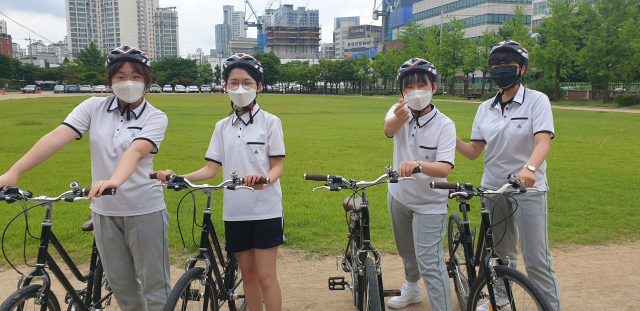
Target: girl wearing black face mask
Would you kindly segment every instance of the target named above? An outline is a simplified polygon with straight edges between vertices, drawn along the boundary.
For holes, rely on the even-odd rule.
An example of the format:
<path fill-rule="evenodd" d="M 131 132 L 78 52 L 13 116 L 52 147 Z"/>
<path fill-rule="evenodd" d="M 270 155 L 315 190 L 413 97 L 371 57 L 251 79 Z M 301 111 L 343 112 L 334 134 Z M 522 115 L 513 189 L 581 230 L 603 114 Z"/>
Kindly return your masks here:
<path fill-rule="evenodd" d="M 490 53 L 489 64 L 492 69 L 492 77 L 501 89 L 496 96 L 480 105 L 473 123 L 471 138 L 469 143 L 456 138 L 456 150 L 471 160 L 476 160 L 484 149 L 482 186 L 489 189 L 497 189 L 507 182 L 506 176 L 515 174 L 522 185 L 528 188 L 534 187 L 540 191 L 531 190 L 524 193 L 510 193 L 511 200 L 504 196 L 499 196 L 483 201 L 491 213 L 494 235 L 502 237 L 501 242 L 496 247 L 496 253 L 510 266 L 515 268 L 518 256 L 518 242 L 522 240 L 521 246 L 527 273 L 556 311 L 560 309 L 560 296 L 558 282 L 547 245 L 547 196 L 548 186 L 546 174 L 546 158 L 550 149 L 550 142 L 554 135 L 553 117 L 548 97 L 542 93 L 524 87 L 520 82 L 520 77 L 528 68 L 528 51 L 515 41 L 506 41 L 498 44 Z M 501 309 L 511 309 L 503 289 L 500 285 L 496 291 L 496 301 Z M 477 307 L 476 311 L 490 310 L 488 302 Z"/>

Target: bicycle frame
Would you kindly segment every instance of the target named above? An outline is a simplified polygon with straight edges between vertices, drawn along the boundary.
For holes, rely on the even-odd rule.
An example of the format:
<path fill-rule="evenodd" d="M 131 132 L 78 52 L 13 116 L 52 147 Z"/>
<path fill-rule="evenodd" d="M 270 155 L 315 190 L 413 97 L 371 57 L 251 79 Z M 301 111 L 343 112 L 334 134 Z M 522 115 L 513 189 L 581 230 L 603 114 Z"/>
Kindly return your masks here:
<path fill-rule="evenodd" d="M 50 277 L 45 267 L 48 266 L 73 301 L 78 303 L 77 304 L 81 311 L 88 310 L 95 305 L 101 303 L 111 295 L 111 292 L 98 301 L 90 301 L 92 296 L 94 276 L 94 272 L 97 265 L 98 255 L 96 244 L 94 238 L 92 249 L 89 272 L 87 275 L 83 275 L 68 254 L 53 232 L 51 218 L 53 203 L 49 202 L 42 204 L 47 208 L 45 219 L 41 225 L 42 226 L 39 249 L 37 257 L 36 269 L 29 274 L 21 277 L 18 284 L 18 289 L 28 285 L 32 282 L 34 278 L 40 278 L 43 282 L 42 288 L 37 295 L 36 303 L 41 304 L 41 310 L 45 311 L 47 307 L 46 303 L 50 290 Z M 53 245 L 55 249 L 74 276 L 80 282 L 87 283 L 87 291 L 83 300 L 78 294 L 73 286 L 49 253 L 49 244 Z"/>
<path fill-rule="evenodd" d="M 196 257 L 187 259 L 185 266 L 185 271 L 194 267 L 197 261 L 204 261 L 206 265 L 205 271 L 203 277 L 203 282 L 208 285 L 213 276 L 217 284 L 223 284 L 222 292 L 218 293 L 218 300 L 230 301 L 245 297 L 242 295 L 234 295 L 232 294 L 241 283 L 242 279 L 236 284 L 233 284 L 234 280 L 231 279 L 229 274 L 233 268 L 230 264 L 230 260 L 234 254 L 228 254 L 226 261 L 211 219 L 212 212 L 211 207 L 213 190 L 202 190 L 207 196 L 206 208 L 203 212 L 203 222 L 199 249 L 199 253 Z M 209 301 L 208 292 L 205 292 L 204 301 L 204 305 L 208 305 Z M 223 267 L 222 273 L 218 266 Z"/>

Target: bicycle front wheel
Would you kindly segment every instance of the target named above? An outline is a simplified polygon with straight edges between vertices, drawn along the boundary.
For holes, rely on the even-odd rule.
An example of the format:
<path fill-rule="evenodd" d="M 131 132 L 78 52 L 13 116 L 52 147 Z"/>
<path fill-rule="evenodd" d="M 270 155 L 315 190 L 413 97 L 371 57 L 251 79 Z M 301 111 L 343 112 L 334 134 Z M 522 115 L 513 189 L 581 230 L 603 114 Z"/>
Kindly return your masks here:
<path fill-rule="evenodd" d="M 10 311 L 17 310 L 15 311 L 30 310 L 40 310 L 41 306 L 36 304 L 35 305 L 36 296 L 42 285 L 29 285 L 20 289 L 8 297 L 10 297 L 0 307 L 0 311 Z M 53 292 L 49 291 L 46 310 L 51 311 L 60 311 L 60 306 L 58 301 Z"/>
<path fill-rule="evenodd" d="M 200 267 L 190 269 L 180 278 L 171 292 L 168 300 L 163 311 L 184 310 L 219 310 L 217 294 L 213 280 L 209 280 L 209 284 L 203 285 L 201 281 L 205 269 Z"/>
<path fill-rule="evenodd" d="M 450 259 L 449 260 L 449 266 L 453 273 L 452 277 L 456 294 L 459 304 L 461 310 L 467 310 L 467 303 L 469 294 L 470 286 L 468 278 L 468 271 L 467 271 L 465 251 L 463 241 L 465 237 L 464 234 L 462 220 L 459 215 L 453 214 L 449 217 L 448 226 L 448 246 Z"/>
<path fill-rule="evenodd" d="M 540 292 L 533 282 L 522 273 L 514 269 L 504 266 L 495 266 L 496 279 L 501 280 L 509 287 L 508 291 L 504 289 L 502 284 L 498 286 L 497 284 L 493 286 L 494 292 L 497 297 L 499 304 L 498 308 L 502 311 L 508 311 L 512 310 L 525 311 L 529 310 L 534 311 L 552 311 L 551 305 L 545 300 Z M 476 310 L 477 306 L 487 303 L 490 299 L 485 276 L 483 271 L 478 277 L 472 286 L 470 292 L 468 310 Z"/>
<path fill-rule="evenodd" d="M 381 311 L 381 306 L 380 293 L 379 289 L 378 284 L 377 274 L 375 265 L 370 257 L 366 258 L 364 263 L 365 267 L 365 277 L 366 281 L 365 283 L 367 287 L 364 291 L 365 295 L 364 300 L 365 304 L 364 309 L 366 311 Z"/>

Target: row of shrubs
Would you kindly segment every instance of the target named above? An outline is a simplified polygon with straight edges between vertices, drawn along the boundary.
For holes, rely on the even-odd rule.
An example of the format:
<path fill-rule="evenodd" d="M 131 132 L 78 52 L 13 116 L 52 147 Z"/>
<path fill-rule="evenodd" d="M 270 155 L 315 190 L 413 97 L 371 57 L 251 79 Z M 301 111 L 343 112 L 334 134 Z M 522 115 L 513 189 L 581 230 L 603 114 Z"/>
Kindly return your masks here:
<path fill-rule="evenodd" d="M 618 104 L 621 107 L 628 107 L 638 105 L 640 105 L 640 94 L 620 94 L 615 97 L 614 102 Z"/>

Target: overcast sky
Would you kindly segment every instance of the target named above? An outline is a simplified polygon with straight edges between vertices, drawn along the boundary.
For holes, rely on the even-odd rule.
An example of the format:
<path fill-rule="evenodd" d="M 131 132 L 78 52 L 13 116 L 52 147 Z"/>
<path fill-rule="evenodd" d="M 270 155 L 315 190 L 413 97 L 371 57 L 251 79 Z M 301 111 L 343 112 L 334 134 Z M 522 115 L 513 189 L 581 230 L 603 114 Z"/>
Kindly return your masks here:
<path fill-rule="evenodd" d="M 31 34 L 31 38 L 44 40 L 48 44 L 52 43 L 35 34 L 36 33 L 55 42 L 62 40 L 67 33 L 66 24 L 65 0 L 0 0 L 0 11 L 12 19 L 33 31 L 25 29 L 1 14 L 0 19 L 4 19 L 7 23 L 8 32 L 16 43 L 20 44 L 22 48 L 26 47 L 25 39 Z M 165 7 L 173 6 L 177 8 L 179 20 L 180 52 L 181 56 L 186 57 L 187 53 L 195 53 L 197 48 L 202 48 L 204 53 L 209 55 L 209 50 L 215 48 L 214 30 L 215 24 L 222 24 L 222 5 L 234 5 L 236 11 L 245 11 L 244 0 L 160 0 L 160 6 Z M 332 42 L 333 17 L 360 16 L 361 25 L 372 23 L 373 0 L 358 0 L 354 1 L 334 0 L 309 0 L 308 9 L 319 9 L 320 19 L 322 30 L 322 42 Z M 250 0 L 258 14 L 262 14 L 269 0 Z M 293 4 L 295 8 L 304 4 L 306 0 L 283 0 L 281 4 Z M 255 28 L 249 27 L 248 37 L 257 37 Z M 380 25 L 381 21 L 377 20 L 373 25 Z M 279 1 L 275 1 L 273 8 L 278 6 Z M 247 17 L 251 9 L 246 7 Z M 253 16 L 250 21 L 254 20 Z"/>

